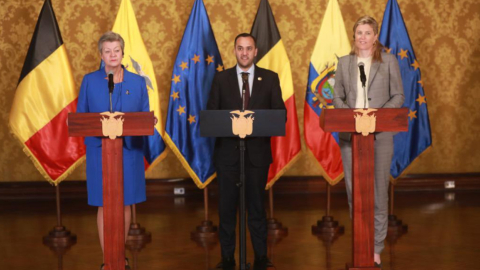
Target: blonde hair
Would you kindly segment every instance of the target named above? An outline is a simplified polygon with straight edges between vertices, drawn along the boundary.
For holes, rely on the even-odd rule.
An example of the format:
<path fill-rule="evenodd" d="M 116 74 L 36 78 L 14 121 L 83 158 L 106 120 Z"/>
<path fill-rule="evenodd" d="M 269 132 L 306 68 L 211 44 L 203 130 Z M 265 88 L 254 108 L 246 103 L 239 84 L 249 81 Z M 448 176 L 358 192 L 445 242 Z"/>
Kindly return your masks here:
<path fill-rule="evenodd" d="M 359 18 L 354 25 L 353 30 L 353 39 L 355 42 L 355 36 L 356 30 L 359 25 L 363 25 L 367 24 L 371 26 L 377 38 L 374 42 L 374 46 L 373 50 L 372 61 L 382 62 L 382 59 L 381 54 L 384 48 L 384 47 L 380 42 L 378 39 L 379 27 L 377 22 L 374 18 L 367 15 L 366 15 Z M 352 55 L 358 55 L 358 49 L 356 46 L 352 46 L 352 49 L 350 53 Z"/>
<path fill-rule="evenodd" d="M 125 44 L 124 40 L 121 36 L 121 35 L 112 31 L 108 31 L 101 36 L 98 42 L 98 49 L 100 54 L 102 54 L 103 44 L 105 42 L 113 42 L 118 41 L 120 44 L 122 52 L 123 55 L 124 51 L 124 48 Z"/>

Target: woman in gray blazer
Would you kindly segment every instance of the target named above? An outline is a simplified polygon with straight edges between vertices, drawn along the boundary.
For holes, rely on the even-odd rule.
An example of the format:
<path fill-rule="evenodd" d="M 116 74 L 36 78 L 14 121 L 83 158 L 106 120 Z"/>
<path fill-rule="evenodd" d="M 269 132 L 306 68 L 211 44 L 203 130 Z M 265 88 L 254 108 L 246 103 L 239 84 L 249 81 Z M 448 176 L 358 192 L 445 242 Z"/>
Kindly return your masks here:
<path fill-rule="evenodd" d="M 383 52 L 384 46 L 378 41 L 378 24 L 374 18 L 367 16 L 363 16 L 357 20 L 353 28 L 354 32 L 354 45 L 350 54 L 339 59 L 335 77 L 334 94 L 333 104 L 335 108 L 400 108 L 404 101 L 404 96 L 402 82 L 398 62 L 394 55 Z M 381 267 L 381 261 L 380 254 L 384 248 L 384 240 L 386 236 L 388 227 L 388 189 L 391 163 L 393 154 L 393 133 L 389 132 L 375 133 L 375 158 L 374 162 L 375 172 L 375 182 L 374 186 L 375 198 L 375 243 L 374 260 L 377 267 Z M 349 205 L 352 210 L 352 151 L 349 133 L 340 134 L 340 145 Z M 361 68 L 364 71 L 362 75 Z"/>

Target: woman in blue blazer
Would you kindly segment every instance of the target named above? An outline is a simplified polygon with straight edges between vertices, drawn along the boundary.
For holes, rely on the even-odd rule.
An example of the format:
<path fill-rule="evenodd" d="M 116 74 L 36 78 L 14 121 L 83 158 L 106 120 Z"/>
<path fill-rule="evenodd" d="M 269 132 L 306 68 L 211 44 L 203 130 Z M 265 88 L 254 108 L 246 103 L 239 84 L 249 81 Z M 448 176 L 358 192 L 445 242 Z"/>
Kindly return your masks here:
<path fill-rule="evenodd" d="M 101 58 L 105 62 L 105 67 L 84 76 L 78 99 L 77 112 L 82 113 L 91 112 L 100 113 L 110 110 L 110 103 L 107 74 L 113 71 L 114 87 L 112 95 L 112 103 L 113 111 L 126 112 L 149 112 L 149 106 L 148 95 L 145 78 L 128 71 L 121 64 L 124 52 L 124 40 L 119 34 L 112 32 L 107 32 L 99 39 L 98 46 Z M 125 236 L 127 236 L 131 218 L 130 205 L 139 203 L 146 200 L 143 148 L 144 144 L 144 137 L 125 137 L 123 147 L 125 223 Z M 98 206 L 97 219 L 98 229 L 102 251 L 104 247 L 103 226 L 102 151 L 102 141 L 100 137 L 86 137 L 85 142 L 87 153 L 87 177 L 88 205 Z"/>

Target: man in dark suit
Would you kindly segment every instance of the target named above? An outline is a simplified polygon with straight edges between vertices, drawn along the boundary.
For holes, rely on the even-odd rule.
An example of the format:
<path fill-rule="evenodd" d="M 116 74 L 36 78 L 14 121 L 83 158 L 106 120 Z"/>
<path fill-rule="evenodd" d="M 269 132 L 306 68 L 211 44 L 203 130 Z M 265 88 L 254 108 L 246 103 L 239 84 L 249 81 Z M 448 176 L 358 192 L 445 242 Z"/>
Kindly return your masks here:
<path fill-rule="evenodd" d="M 242 105 L 249 110 L 272 109 L 286 109 L 283 100 L 278 75 L 274 72 L 259 67 L 253 64 L 257 51 L 255 38 L 249 34 L 244 33 L 236 36 L 234 51 L 237 61 L 237 66 L 216 74 L 212 86 L 207 106 L 208 110 L 242 110 Z M 267 225 L 264 204 L 264 193 L 267 180 L 269 167 L 272 162 L 271 146 L 269 137 L 246 137 L 246 146 L 245 162 L 246 174 L 246 207 L 248 214 L 248 224 L 255 256 L 254 269 L 266 269 L 269 262 L 267 258 Z M 239 189 L 236 184 L 240 176 L 239 145 L 239 138 L 217 138 L 215 146 L 214 159 L 219 186 L 219 215 L 220 219 L 219 234 L 221 248 L 222 262 L 216 267 L 222 269 L 234 269 L 235 265 L 234 255 L 236 243 L 236 236 L 235 232 Z M 241 90 L 244 86 L 246 90 L 243 103 Z"/>

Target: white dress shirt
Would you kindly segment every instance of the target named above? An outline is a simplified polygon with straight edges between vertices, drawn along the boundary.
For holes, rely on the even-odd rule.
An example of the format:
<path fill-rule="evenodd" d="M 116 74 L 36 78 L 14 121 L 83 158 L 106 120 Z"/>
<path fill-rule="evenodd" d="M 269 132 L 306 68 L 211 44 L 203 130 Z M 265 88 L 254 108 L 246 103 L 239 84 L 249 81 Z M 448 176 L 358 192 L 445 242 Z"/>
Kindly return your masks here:
<path fill-rule="evenodd" d="M 255 66 L 253 63 L 252 66 L 247 70 L 249 71 L 243 71 L 237 64 L 236 69 L 239 86 L 240 92 L 240 97 L 242 97 L 242 90 L 243 84 L 242 73 L 246 72 L 249 73 L 248 78 L 250 93 L 250 97 L 252 96 L 253 84 L 254 78 L 254 74 Z"/>
<path fill-rule="evenodd" d="M 368 84 L 370 68 L 371 68 L 372 57 L 371 56 L 366 58 L 357 57 L 357 66 L 359 62 L 363 62 L 364 64 L 364 69 L 366 77 L 365 90 L 366 93 L 364 93 L 360 77 L 360 70 L 358 70 L 357 83 L 357 96 L 355 106 L 355 108 L 364 108 L 364 94 L 367 98 L 366 103 L 366 108 L 369 108 L 368 93 Z"/>

